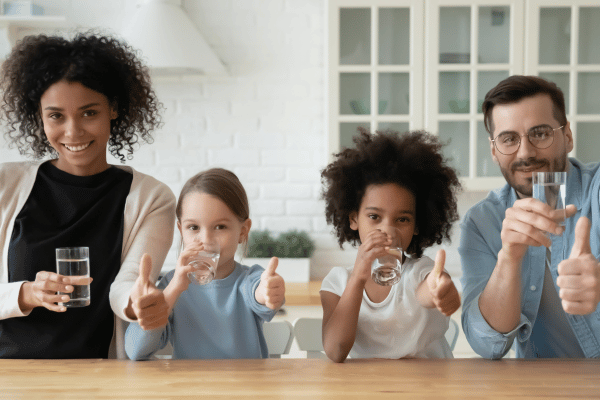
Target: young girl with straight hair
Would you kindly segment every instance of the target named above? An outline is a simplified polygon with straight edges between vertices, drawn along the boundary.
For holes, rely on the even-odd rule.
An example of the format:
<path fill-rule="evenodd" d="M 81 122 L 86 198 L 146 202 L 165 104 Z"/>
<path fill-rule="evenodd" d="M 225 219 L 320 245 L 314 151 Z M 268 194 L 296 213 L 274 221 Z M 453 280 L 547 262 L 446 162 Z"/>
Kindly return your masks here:
<path fill-rule="evenodd" d="M 215 168 L 200 173 L 188 180 L 181 191 L 176 210 L 177 226 L 181 234 L 183 248 L 175 269 L 166 274 L 158 284 L 158 289 L 164 289 L 164 296 L 171 310 L 168 324 L 160 329 L 144 331 L 135 323 L 130 324 L 126 334 L 126 350 L 129 357 L 135 360 L 147 359 L 169 342 L 173 345 L 173 358 L 183 359 L 267 358 L 268 352 L 262 328 L 263 322 L 271 320 L 284 301 L 285 288 L 283 279 L 275 272 L 278 262 L 277 258 L 272 258 L 266 271 L 259 265 L 248 267 L 234 261 L 234 256 L 240 244 L 246 243 L 251 226 L 248 202 L 245 190 L 235 174 L 225 169 Z M 201 285 L 191 284 L 188 275 L 196 270 L 190 262 L 201 250 L 207 250 L 210 242 L 217 242 L 220 247 L 220 256 L 213 280 L 207 284 Z"/>

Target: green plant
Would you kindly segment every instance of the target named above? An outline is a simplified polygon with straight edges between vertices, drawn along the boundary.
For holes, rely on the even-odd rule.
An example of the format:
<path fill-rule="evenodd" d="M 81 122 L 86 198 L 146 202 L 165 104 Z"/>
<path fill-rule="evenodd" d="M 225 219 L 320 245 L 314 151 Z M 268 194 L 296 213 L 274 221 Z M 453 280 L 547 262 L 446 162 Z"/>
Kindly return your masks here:
<path fill-rule="evenodd" d="M 277 245 L 276 241 L 268 230 L 254 230 L 256 231 L 251 231 L 248 240 L 248 257 L 263 258 L 267 258 L 272 257 L 275 251 Z"/>
<path fill-rule="evenodd" d="M 287 232 L 281 233 L 277 239 L 276 256 L 284 258 L 310 258 L 314 250 L 315 246 L 313 242 L 307 233 L 303 231 L 292 230 Z"/>
<path fill-rule="evenodd" d="M 291 230 L 280 234 L 277 238 L 274 238 L 268 230 L 251 231 L 248 242 L 248 257 L 263 258 L 267 258 L 275 256 L 282 258 L 310 258 L 314 251 L 315 245 L 307 232 L 295 230 Z"/>

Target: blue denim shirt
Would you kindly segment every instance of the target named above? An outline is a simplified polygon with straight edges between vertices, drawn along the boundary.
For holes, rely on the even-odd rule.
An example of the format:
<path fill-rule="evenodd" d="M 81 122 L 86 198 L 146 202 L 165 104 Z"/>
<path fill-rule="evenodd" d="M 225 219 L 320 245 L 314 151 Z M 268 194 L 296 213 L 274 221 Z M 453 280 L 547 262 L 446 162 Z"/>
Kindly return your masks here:
<path fill-rule="evenodd" d="M 479 308 L 479 298 L 487 283 L 497 263 L 497 256 L 502 246 L 500 233 L 506 209 L 511 207 L 517 199 L 516 192 L 508 184 L 489 193 L 488 197 L 471 208 L 467 213 L 461 224 L 461 236 L 459 250 L 461 258 L 463 273 L 461 280 L 463 288 L 463 302 L 462 323 L 464 332 L 473 350 L 483 357 L 495 359 L 503 357 L 509 350 L 517 337 L 516 348 L 517 357 L 527 358 L 533 356 L 526 353 L 526 345 L 537 317 L 542 292 L 545 263 L 545 247 L 529 247 L 522 260 L 521 273 L 521 313 L 520 322 L 514 330 L 505 334 L 495 331 L 484 319 Z M 574 204 L 577 208 L 577 214 L 566 221 L 564 234 L 560 236 L 552 236 L 552 256 L 550 270 L 557 292 L 556 281 L 558 276 L 557 267 L 560 261 L 569 257 L 574 241 L 574 231 L 576 223 L 580 216 L 587 216 L 591 221 L 590 243 L 593 255 L 598 259 L 600 254 L 600 164 L 583 164 L 574 159 L 569 159 L 570 167 L 567 176 L 566 204 Z M 583 316 L 567 314 L 567 318 L 584 353 L 587 358 L 600 358 L 600 306 L 593 313 Z"/>

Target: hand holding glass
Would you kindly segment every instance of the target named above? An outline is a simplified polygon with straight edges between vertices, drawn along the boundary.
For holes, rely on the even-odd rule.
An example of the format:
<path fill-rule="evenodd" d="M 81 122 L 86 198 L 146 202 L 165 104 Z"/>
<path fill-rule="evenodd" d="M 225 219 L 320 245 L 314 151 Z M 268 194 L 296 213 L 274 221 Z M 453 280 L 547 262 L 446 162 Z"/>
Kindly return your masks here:
<path fill-rule="evenodd" d="M 378 284 L 384 286 L 390 286 L 400 281 L 402 269 L 402 260 L 403 250 L 401 246 L 400 233 L 397 228 L 393 228 L 392 232 L 385 232 L 392 238 L 392 243 L 387 251 L 387 254 L 376 259 L 372 264 L 372 279 Z"/>
<path fill-rule="evenodd" d="M 194 267 L 194 271 L 188 273 L 188 277 L 192 283 L 199 285 L 204 285 L 209 283 L 214 279 L 216 272 L 220 256 L 220 247 L 218 242 L 208 242 L 203 244 L 204 249 L 200 251 L 194 256 L 190 260 L 188 264 Z"/>
<path fill-rule="evenodd" d="M 56 254 L 57 274 L 70 277 L 73 282 L 73 279 L 81 278 L 80 280 L 88 283 L 82 284 L 71 283 L 74 289 L 71 293 L 66 293 L 58 292 L 59 295 L 69 295 L 71 299 L 67 302 L 57 304 L 67 307 L 83 307 L 90 304 L 90 288 L 89 279 L 90 275 L 89 258 L 89 247 L 66 247 L 66 248 L 56 248 Z"/>
<path fill-rule="evenodd" d="M 566 172 L 534 172 L 532 177 L 533 179 L 533 197 L 541 201 L 556 210 L 562 210 L 557 221 L 563 227 L 566 216 L 565 210 L 566 204 Z"/>

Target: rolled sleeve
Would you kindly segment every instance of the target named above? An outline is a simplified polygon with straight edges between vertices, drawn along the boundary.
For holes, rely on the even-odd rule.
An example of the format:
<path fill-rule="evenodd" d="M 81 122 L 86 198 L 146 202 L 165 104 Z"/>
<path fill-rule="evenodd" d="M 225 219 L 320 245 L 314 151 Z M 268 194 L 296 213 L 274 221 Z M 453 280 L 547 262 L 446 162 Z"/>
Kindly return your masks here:
<path fill-rule="evenodd" d="M 532 325 L 528 318 L 523 314 L 521 314 L 520 321 L 516 328 L 507 333 L 501 333 L 493 329 L 487 322 L 481 313 L 479 306 L 479 293 L 462 312 L 462 321 L 463 329 L 470 345 L 476 353 L 485 358 L 494 359 L 499 359 L 506 355 L 510 349 L 516 337 L 522 342 L 526 341 L 529 337 L 531 333 Z"/>

